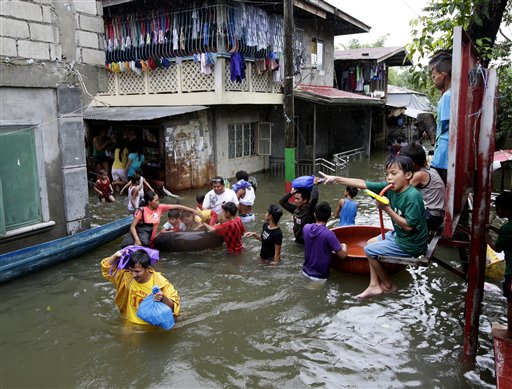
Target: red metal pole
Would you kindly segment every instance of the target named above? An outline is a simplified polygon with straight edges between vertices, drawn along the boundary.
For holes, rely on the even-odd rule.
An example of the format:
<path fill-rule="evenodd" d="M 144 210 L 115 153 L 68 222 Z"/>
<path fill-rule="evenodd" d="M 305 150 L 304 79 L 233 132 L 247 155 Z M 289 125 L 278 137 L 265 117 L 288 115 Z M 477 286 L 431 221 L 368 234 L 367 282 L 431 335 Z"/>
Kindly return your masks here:
<path fill-rule="evenodd" d="M 490 203 L 490 196 L 492 188 L 491 175 L 492 159 L 494 150 L 495 130 L 495 100 L 497 84 L 496 69 L 489 69 L 487 83 L 482 102 L 481 111 L 480 125 L 476 135 L 477 142 L 476 159 L 476 167 L 474 183 L 474 193 L 470 250 L 470 260 L 468 272 L 468 284 L 466 298 L 464 338 L 464 355 L 472 360 L 476 357 L 478 341 L 478 334 L 485 275 L 486 251 L 485 231 L 489 215 Z"/>

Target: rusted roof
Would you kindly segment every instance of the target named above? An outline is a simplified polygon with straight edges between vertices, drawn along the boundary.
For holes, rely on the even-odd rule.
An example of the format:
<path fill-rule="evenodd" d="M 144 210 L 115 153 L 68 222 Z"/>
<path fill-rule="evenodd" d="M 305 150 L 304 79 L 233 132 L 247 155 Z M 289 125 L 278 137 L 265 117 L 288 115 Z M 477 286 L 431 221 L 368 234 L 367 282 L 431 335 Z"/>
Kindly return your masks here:
<path fill-rule="evenodd" d="M 395 47 L 388 47 L 366 48 L 360 48 L 345 50 L 335 50 L 334 56 L 334 60 L 349 61 L 360 61 L 365 60 L 374 61 L 378 63 L 384 62 L 389 66 L 399 66 L 412 65 L 409 59 L 406 59 L 407 52 L 404 47 L 400 46 Z"/>
<path fill-rule="evenodd" d="M 385 106 L 385 101 L 380 99 L 341 90 L 333 87 L 304 84 L 300 84 L 294 91 L 295 97 L 314 102 L 326 104 L 349 105 L 378 105 Z"/>

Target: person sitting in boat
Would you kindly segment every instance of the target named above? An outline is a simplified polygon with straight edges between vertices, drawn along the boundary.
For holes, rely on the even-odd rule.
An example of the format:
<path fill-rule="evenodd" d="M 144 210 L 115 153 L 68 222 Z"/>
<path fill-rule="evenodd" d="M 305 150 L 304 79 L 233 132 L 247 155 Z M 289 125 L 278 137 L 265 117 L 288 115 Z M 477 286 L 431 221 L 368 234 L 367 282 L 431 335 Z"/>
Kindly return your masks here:
<path fill-rule="evenodd" d="M 334 215 L 335 219 L 339 217 L 339 222 L 338 226 L 344 226 L 355 225 L 355 220 L 357 212 L 358 207 L 358 203 L 354 199 L 358 192 L 358 189 L 350 186 L 347 186 L 344 194 L 344 198 L 340 199 L 337 205 Z"/>
<path fill-rule="evenodd" d="M 336 184 L 348 185 L 362 189 L 368 189 L 378 193 L 389 184 L 393 185 L 388 193 L 389 203 L 384 204 L 377 200 L 377 207 L 390 216 L 395 231 L 386 232 L 384 241 L 380 235 L 369 240 L 365 250 L 370 267 L 370 282 L 368 288 L 357 297 L 364 298 L 391 292 L 397 289 L 383 266 L 378 260 L 379 256 L 408 257 L 417 257 L 424 254 L 427 250 L 428 232 L 425 214 L 426 212 L 422 195 L 414 186 L 410 185 L 410 181 L 414 173 L 414 164 L 410 157 L 398 155 L 388 157 L 385 164 L 387 182 L 380 183 L 367 181 L 360 179 L 326 175 L 321 173 L 325 180 L 325 184 Z"/>
<path fill-rule="evenodd" d="M 274 266 L 278 265 L 281 259 L 281 249 L 283 236 L 279 225 L 279 221 L 283 214 L 283 212 L 279 206 L 272 204 L 269 207 L 265 215 L 265 221 L 263 225 L 261 234 L 257 234 L 256 232 L 249 232 L 245 233 L 244 237 L 252 237 L 262 242 L 260 253 L 260 263 Z"/>
<path fill-rule="evenodd" d="M 121 244 L 121 247 L 125 247 L 129 245 L 146 246 L 153 247 L 153 242 L 159 227 L 162 213 L 172 209 L 183 210 L 188 210 L 197 213 L 194 209 L 182 205 L 172 204 L 160 204 L 158 195 L 151 191 L 147 191 L 144 196 L 145 206 L 139 209 L 135 212 L 133 220 L 130 227 L 130 231 L 126 235 Z"/>
<path fill-rule="evenodd" d="M 181 219 L 181 214 L 180 210 L 176 209 L 171 209 L 173 210 L 168 211 L 168 220 L 164 225 L 160 233 L 175 232 L 181 232 L 186 230 L 186 226 Z"/>
<path fill-rule="evenodd" d="M 107 201 L 111 202 L 115 202 L 115 199 L 113 195 L 113 189 L 110 180 L 109 180 L 107 171 L 102 168 L 99 172 L 99 177 L 95 184 L 93 188 L 98 194 L 99 200 L 103 203 Z"/>
<path fill-rule="evenodd" d="M 225 187 L 225 183 L 223 177 L 219 176 L 215 176 L 211 181 L 212 185 L 212 189 L 206 194 L 202 205 L 202 209 L 210 209 L 216 212 L 220 220 L 223 220 L 223 209 L 222 205 L 228 202 L 232 202 L 238 207 L 239 202 L 237 197 L 234 191 L 230 189 Z"/>
<path fill-rule="evenodd" d="M 241 220 L 240 217 L 236 216 L 237 210 L 236 204 L 231 201 L 221 205 L 224 213 L 224 217 L 226 221 L 221 224 L 216 224 L 214 227 L 207 224 L 203 224 L 204 229 L 211 232 L 224 237 L 227 249 L 230 254 L 239 254 L 243 251 L 242 237 L 245 231 L 246 231 L 244 225 Z"/>
<path fill-rule="evenodd" d="M 422 195 L 427 212 L 427 224 L 429 231 L 436 231 L 439 226 L 443 223 L 445 210 L 445 185 L 437 170 L 427 167 L 426 162 L 426 153 L 423 147 L 417 143 L 413 143 L 401 148 L 400 155 L 409 157 L 413 160 L 415 173 L 409 183 L 418 189 Z"/>
<path fill-rule="evenodd" d="M 311 190 L 305 187 L 296 189 L 294 188 L 287 194 L 279 200 L 281 206 L 293 215 L 293 230 L 296 242 L 300 244 L 304 244 L 303 233 L 303 229 L 306 224 L 313 223 L 315 222 L 314 209 L 318 201 L 318 191 L 317 186 L 318 178 L 314 177 L 313 187 Z M 293 196 L 294 198 L 294 204 L 290 204 L 289 199 Z"/>
<path fill-rule="evenodd" d="M 216 212 L 210 209 L 203 209 L 203 204 L 205 197 L 205 193 L 197 193 L 196 198 L 197 205 L 196 210 L 202 215 L 194 217 L 197 223 L 203 223 L 208 224 L 212 226 L 216 224 L 218 216 Z"/>
<path fill-rule="evenodd" d="M 503 295 L 507 298 L 508 306 L 507 320 L 508 320 L 507 338 L 512 339 L 512 192 L 508 191 L 503 191 L 495 200 L 496 215 L 501 218 L 507 218 L 508 222 L 499 229 L 492 226 L 488 226 L 488 229 L 498 232 L 498 237 L 494 242 L 487 232 L 486 237 L 487 244 L 496 252 L 505 252 L 505 261 L 506 265 L 505 272 L 505 279 L 503 283 Z"/>
<path fill-rule="evenodd" d="M 304 237 L 304 263 L 302 269 L 302 273 L 305 277 L 314 281 L 325 281 L 328 277 L 330 273 L 331 257 L 334 252 L 339 258 L 344 259 L 347 255 L 347 245 L 340 242 L 334 233 L 325 226 L 331 215 L 332 211 L 330 205 L 326 202 L 320 202 L 315 206 L 314 213 L 317 222 L 313 224 L 306 224 L 303 231 Z"/>
<path fill-rule="evenodd" d="M 155 301 L 160 301 L 170 307 L 175 317 L 179 316 L 180 310 L 180 298 L 178 293 L 174 287 L 160 272 L 156 272 L 151 265 L 151 259 L 149 254 L 142 248 L 132 252 L 127 252 L 130 256 L 127 269 L 117 269 L 116 264 L 128 248 L 118 251 L 108 258 L 104 258 L 101 262 L 101 269 L 103 277 L 114 284 L 116 288 L 115 302 L 118 307 L 121 314 L 125 316 L 130 323 L 146 325 L 150 325 L 137 316 L 139 305 L 146 297 L 152 293 L 153 286 L 158 286 L 161 290 L 154 295 Z"/>
<path fill-rule="evenodd" d="M 202 227 L 201 224 L 196 222 L 195 219 L 196 215 L 193 213 L 189 211 L 182 211 L 181 216 L 181 218 L 185 227 L 185 231 L 196 231 Z"/>
<path fill-rule="evenodd" d="M 248 223 L 256 221 L 255 215 L 253 212 L 253 206 L 256 198 L 255 194 L 255 190 L 252 185 L 249 181 L 249 176 L 247 172 L 240 170 L 235 175 L 237 182 L 232 185 L 231 189 L 235 192 L 237 197 L 239 201 L 239 215 L 243 223 Z"/>

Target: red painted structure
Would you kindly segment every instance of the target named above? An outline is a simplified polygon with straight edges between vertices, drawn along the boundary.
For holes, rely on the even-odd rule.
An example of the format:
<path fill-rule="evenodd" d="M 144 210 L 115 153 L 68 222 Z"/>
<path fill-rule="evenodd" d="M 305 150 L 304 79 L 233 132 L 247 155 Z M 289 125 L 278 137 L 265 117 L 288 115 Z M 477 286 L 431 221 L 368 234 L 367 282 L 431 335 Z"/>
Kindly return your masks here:
<path fill-rule="evenodd" d="M 492 333 L 494 340 L 494 350 L 496 370 L 497 389 L 507 389 L 512 388 L 512 339 L 506 337 L 506 328 L 499 328 L 493 324 Z"/>
<path fill-rule="evenodd" d="M 486 254 L 485 230 L 489 215 L 491 187 L 491 171 L 494 151 L 496 96 L 497 79 L 495 69 L 485 70 L 479 65 L 476 50 L 461 27 L 454 29 L 454 41 L 452 57 L 452 88 L 450 126 L 448 177 L 446 191 L 447 197 L 444 238 L 444 243 L 449 245 L 467 202 L 469 193 L 473 193 L 473 207 L 470 231 L 470 258 L 467 276 L 468 285 L 466 299 L 464 338 L 464 354 L 472 359 L 476 356 L 478 339 L 479 320 L 483 295 Z"/>

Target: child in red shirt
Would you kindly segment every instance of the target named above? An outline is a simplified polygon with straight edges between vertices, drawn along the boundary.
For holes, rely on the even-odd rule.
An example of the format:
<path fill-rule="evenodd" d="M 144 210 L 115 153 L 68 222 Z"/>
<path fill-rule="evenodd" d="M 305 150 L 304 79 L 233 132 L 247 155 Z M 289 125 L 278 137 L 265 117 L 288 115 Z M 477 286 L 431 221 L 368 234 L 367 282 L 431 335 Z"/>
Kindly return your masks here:
<path fill-rule="evenodd" d="M 242 237 L 245 231 L 245 228 L 239 216 L 236 216 L 237 208 L 233 202 L 226 202 L 222 207 L 226 221 L 224 223 L 211 226 L 207 224 L 203 224 L 204 228 L 208 231 L 224 237 L 228 252 L 231 254 L 238 254 L 242 252 L 243 248 L 242 241 Z"/>
<path fill-rule="evenodd" d="M 108 201 L 111 202 L 115 202 L 115 199 L 113 195 L 113 189 L 109 179 L 107 171 L 101 169 L 99 172 L 99 177 L 94 186 L 94 190 L 97 192 L 99 200 L 102 202 Z"/>

